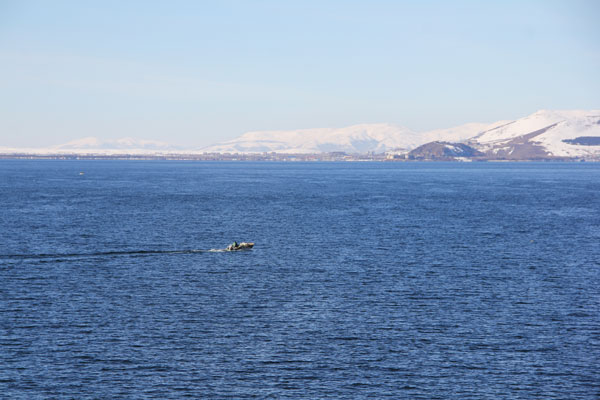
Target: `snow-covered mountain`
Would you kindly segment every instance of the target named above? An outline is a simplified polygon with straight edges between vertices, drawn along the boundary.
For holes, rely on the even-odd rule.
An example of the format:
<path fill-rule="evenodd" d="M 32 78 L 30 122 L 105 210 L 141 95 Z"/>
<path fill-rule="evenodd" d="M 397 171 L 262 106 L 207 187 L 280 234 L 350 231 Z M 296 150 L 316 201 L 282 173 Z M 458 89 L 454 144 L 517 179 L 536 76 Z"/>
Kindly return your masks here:
<path fill-rule="evenodd" d="M 136 139 L 129 137 L 111 140 L 104 140 L 94 137 L 86 137 L 59 145 L 43 148 L 6 148 L 0 147 L 0 153 L 17 153 L 36 154 L 40 155 L 45 154 L 85 154 L 106 155 L 129 154 L 135 155 L 177 153 L 183 149 L 172 146 L 167 143 L 158 141 Z"/>
<path fill-rule="evenodd" d="M 515 160 L 561 158 L 578 158 L 600 160 L 600 110 L 579 110 L 557 111 L 541 110 L 531 115 L 512 121 L 499 121 L 491 124 L 481 123 L 469 123 L 457 127 L 420 132 L 389 124 L 364 124 L 341 128 L 326 128 L 280 131 L 260 131 L 248 132 L 233 140 L 198 149 L 175 147 L 163 142 L 126 138 L 114 140 L 102 140 L 90 137 L 47 148 L 14 149 L 0 147 L 0 154 L 24 153 L 29 154 L 146 155 L 217 153 L 255 153 L 272 152 L 288 154 L 303 154 L 341 152 L 352 154 L 381 153 L 404 155 L 424 144 L 435 142 L 446 143 L 445 146 L 454 143 L 463 143 L 484 154 L 479 158 Z"/>
<path fill-rule="evenodd" d="M 576 157 L 589 158 L 600 157 L 600 110 L 578 110 L 558 111 L 540 110 L 532 115 L 482 131 L 469 140 L 468 144 L 492 156 L 496 155 L 500 158 L 513 159 L 540 158 L 549 157 Z M 582 140 L 578 138 L 598 138 L 598 140 Z"/>
<path fill-rule="evenodd" d="M 452 128 L 432 130 L 424 132 L 420 135 L 425 144 L 426 143 L 435 141 L 458 142 L 464 142 L 468 140 L 481 132 L 487 131 L 503 125 L 511 121 L 499 121 L 491 124 L 487 123 L 469 123 Z"/>
<path fill-rule="evenodd" d="M 402 149 L 409 150 L 420 144 L 422 140 L 421 135 L 406 128 L 388 124 L 362 124 L 343 128 L 324 128 L 283 131 L 255 131 L 246 133 L 236 139 L 200 149 L 201 151 L 223 153 L 249 153 L 272 152 L 295 154 L 300 154 L 330 152 L 365 153 L 372 152 L 381 153 L 393 149 Z"/>
<path fill-rule="evenodd" d="M 136 149 L 141 150 L 160 151 L 172 149 L 172 147 L 167 143 L 158 141 L 134 139 L 135 138 L 128 137 L 112 140 L 102 140 L 95 137 L 88 137 L 76 140 L 54 147 L 58 150 L 66 150 L 70 151 L 77 150 L 127 150 Z"/>
<path fill-rule="evenodd" d="M 481 132 L 500 126 L 511 121 L 500 121 L 492 124 L 484 123 L 470 123 L 447 129 L 440 129 L 423 132 L 416 132 L 404 127 L 387 124 L 366 124 L 356 125 L 344 128 L 329 128 L 282 131 L 256 131 L 246 133 L 236 139 L 199 149 L 204 152 L 227 153 L 249 153 L 272 152 L 294 154 L 319 153 L 324 152 L 366 153 L 370 152 L 379 153 L 387 152 L 402 154 L 426 143 L 435 141 L 464 142 Z"/>
<path fill-rule="evenodd" d="M 266 152 L 289 153 L 315 153 L 339 151 L 349 153 L 386 152 L 392 154 L 406 154 L 410 151 L 427 143 L 436 142 L 464 143 L 486 154 L 486 158 L 509 159 L 531 159 L 561 157 L 575 157 L 593 159 L 600 159 L 600 138 L 596 146 L 594 139 L 581 141 L 577 138 L 600 137 L 600 110 L 580 110 L 558 111 L 540 110 L 532 115 L 512 121 L 500 121 L 493 123 L 469 123 L 457 127 L 420 132 L 388 124 L 365 124 L 336 129 L 311 129 L 287 131 L 265 131 L 249 132 L 236 139 L 200 149 L 205 152 L 230 153 L 253 153 Z"/>

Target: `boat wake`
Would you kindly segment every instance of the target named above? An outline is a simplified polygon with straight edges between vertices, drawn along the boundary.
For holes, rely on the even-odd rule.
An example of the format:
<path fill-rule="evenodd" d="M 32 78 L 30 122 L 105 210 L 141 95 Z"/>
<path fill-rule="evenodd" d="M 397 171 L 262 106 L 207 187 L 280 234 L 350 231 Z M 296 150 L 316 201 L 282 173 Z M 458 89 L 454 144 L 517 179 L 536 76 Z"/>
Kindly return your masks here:
<path fill-rule="evenodd" d="M 141 250 L 119 251 L 94 252 L 84 253 L 63 253 L 49 254 L 45 253 L 39 254 L 0 254 L 0 260 L 33 260 L 56 259 L 82 258 L 93 257 L 129 256 L 163 255 L 190 254 L 224 252 L 229 252 L 225 249 L 211 249 L 207 250 L 197 249 L 188 249 L 184 250 Z"/>

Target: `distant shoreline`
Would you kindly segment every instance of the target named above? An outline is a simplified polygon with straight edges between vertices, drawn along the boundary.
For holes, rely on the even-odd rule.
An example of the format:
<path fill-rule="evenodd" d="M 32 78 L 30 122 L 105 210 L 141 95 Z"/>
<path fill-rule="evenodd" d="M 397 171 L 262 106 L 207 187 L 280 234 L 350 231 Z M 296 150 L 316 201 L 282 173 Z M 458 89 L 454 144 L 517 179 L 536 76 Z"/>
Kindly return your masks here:
<path fill-rule="evenodd" d="M 267 153 L 233 154 L 208 153 L 202 154 L 114 154 L 110 155 L 102 154 L 44 154 L 10 153 L 0 154 L 0 159 L 26 160 L 116 160 L 147 161 L 151 160 L 162 161 L 238 161 L 243 162 L 254 161 L 277 162 L 600 162 L 600 159 L 592 159 L 557 157 L 548 157 L 528 159 L 495 159 L 483 157 L 461 158 L 417 158 L 413 159 L 392 157 L 385 154 L 348 154 L 336 152 L 337 153 L 293 154 Z"/>

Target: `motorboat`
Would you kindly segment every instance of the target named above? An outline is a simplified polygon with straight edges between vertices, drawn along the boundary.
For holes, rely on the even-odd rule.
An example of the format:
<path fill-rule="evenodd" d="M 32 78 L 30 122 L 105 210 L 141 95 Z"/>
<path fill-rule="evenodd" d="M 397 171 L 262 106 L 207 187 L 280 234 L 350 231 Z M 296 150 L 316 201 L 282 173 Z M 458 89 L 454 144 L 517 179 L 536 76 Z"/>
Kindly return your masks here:
<path fill-rule="evenodd" d="M 235 243 L 228 246 L 227 246 L 226 250 L 229 251 L 247 250 L 252 248 L 255 244 L 252 242 L 243 242 L 239 243 Z"/>

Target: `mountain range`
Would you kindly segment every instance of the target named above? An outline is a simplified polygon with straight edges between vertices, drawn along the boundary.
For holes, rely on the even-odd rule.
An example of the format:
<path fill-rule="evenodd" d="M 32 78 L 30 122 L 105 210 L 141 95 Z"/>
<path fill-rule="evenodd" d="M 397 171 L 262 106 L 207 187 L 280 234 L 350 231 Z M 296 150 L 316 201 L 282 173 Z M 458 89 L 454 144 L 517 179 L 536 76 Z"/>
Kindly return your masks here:
<path fill-rule="evenodd" d="M 269 131 L 249 132 L 236 139 L 201 149 L 206 152 L 231 153 L 274 152 L 287 153 L 314 153 L 338 151 L 349 153 L 386 153 L 396 155 L 410 155 L 412 151 L 414 158 L 422 158 L 413 152 L 425 144 L 438 142 L 450 145 L 460 143 L 472 148 L 481 157 L 492 159 L 505 159 L 510 160 L 556 158 L 576 158 L 593 159 L 600 158 L 600 110 L 575 110 L 559 111 L 541 110 L 526 117 L 515 120 L 498 121 L 490 124 L 482 123 L 470 123 L 452 128 L 418 132 L 406 128 L 388 124 L 372 124 L 358 125 L 337 129 L 314 129 L 283 131 Z"/>
<path fill-rule="evenodd" d="M 235 139 L 200 148 L 186 148 L 173 146 L 164 142 L 126 138 L 115 140 L 102 140 L 90 137 L 47 148 L 34 148 L 20 149 L 0 147 L 0 154 L 78 154 L 113 155 L 124 154 L 141 155 L 225 153 L 257 153 L 308 154 L 342 152 L 349 154 L 385 153 L 391 158 L 426 159 L 444 159 L 469 158 L 507 160 L 554 159 L 577 159 L 600 160 L 600 110 L 571 110 L 561 111 L 541 110 L 524 118 L 487 123 L 470 123 L 451 128 L 419 132 L 391 124 L 363 124 L 340 128 L 324 128 L 278 131 L 256 131 L 248 132 Z"/>

